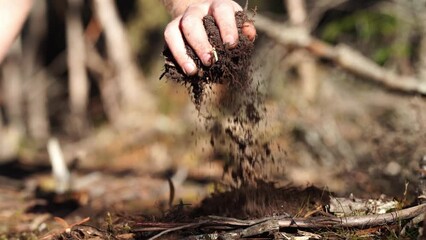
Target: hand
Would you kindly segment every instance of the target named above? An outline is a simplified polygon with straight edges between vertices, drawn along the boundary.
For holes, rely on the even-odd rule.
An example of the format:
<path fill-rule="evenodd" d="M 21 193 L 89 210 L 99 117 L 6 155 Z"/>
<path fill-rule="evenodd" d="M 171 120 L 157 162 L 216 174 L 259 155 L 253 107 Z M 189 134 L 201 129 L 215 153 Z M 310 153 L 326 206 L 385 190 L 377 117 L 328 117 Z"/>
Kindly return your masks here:
<path fill-rule="evenodd" d="M 235 19 L 235 12 L 242 11 L 242 7 L 232 0 L 207 0 L 192 4 L 179 16 L 170 22 L 167 26 L 164 33 L 165 40 L 175 59 L 180 66 L 187 75 L 193 75 L 197 73 L 197 68 L 193 60 L 187 54 L 183 37 L 194 50 L 205 66 L 211 66 L 211 55 L 212 47 L 208 40 L 206 32 L 204 28 L 202 18 L 207 15 L 213 15 L 219 28 L 222 39 L 224 43 L 232 47 L 237 45 L 238 41 L 238 32 Z M 251 41 L 255 39 L 256 31 L 252 23 L 248 22 L 244 24 L 242 31 Z"/>
<path fill-rule="evenodd" d="M 19 32 L 31 8 L 33 0 L 0 0 L 0 64 L 7 53 L 9 48 L 12 44 Z"/>

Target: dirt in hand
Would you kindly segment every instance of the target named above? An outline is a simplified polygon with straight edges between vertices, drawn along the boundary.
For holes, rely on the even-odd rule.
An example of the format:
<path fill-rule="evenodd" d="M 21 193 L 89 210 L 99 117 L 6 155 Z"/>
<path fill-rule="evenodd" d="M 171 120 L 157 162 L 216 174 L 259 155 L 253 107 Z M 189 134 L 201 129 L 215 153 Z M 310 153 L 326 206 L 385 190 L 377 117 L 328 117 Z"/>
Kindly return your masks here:
<path fill-rule="evenodd" d="M 204 66 L 194 50 L 186 43 L 187 54 L 193 59 L 198 69 L 198 73 L 193 76 L 187 76 L 179 66 L 168 47 L 167 46 L 163 53 L 166 62 L 164 72 L 161 78 L 164 76 L 168 79 L 183 84 L 188 87 L 192 94 L 193 100 L 198 107 L 202 102 L 206 87 L 214 83 L 224 84 L 232 88 L 246 88 L 251 84 L 251 80 L 249 68 L 251 64 L 251 56 L 254 44 L 246 36 L 242 34 L 242 30 L 243 24 L 249 20 L 244 12 L 236 12 L 236 19 L 239 35 L 239 40 L 237 46 L 231 48 L 222 41 L 219 30 L 212 16 L 207 16 L 202 19 L 210 42 L 214 49 L 211 53 L 213 61 L 212 65 L 209 67 Z"/>

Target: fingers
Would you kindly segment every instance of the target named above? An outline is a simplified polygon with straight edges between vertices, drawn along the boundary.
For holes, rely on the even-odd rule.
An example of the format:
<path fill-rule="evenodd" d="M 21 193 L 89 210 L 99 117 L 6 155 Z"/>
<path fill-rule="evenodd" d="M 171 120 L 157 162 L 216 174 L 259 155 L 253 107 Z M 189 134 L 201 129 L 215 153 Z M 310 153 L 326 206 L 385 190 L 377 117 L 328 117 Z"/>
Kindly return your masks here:
<path fill-rule="evenodd" d="M 247 36 L 250 41 L 254 41 L 256 36 L 256 30 L 252 22 L 245 22 L 242 27 L 242 33 L 246 36 Z"/>
<path fill-rule="evenodd" d="M 194 62 L 187 54 L 185 44 L 179 27 L 180 23 L 180 18 L 176 18 L 176 19 L 169 23 L 166 28 L 164 32 L 164 36 L 166 43 L 168 46 L 175 59 L 186 75 L 193 75 L 197 73 L 197 68 Z"/>
<path fill-rule="evenodd" d="M 205 66 L 211 66 L 211 55 L 212 47 L 208 40 L 208 37 L 203 24 L 203 18 L 208 12 L 208 5 L 198 4 L 200 5 L 192 5 L 188 7 L 188 8 L 182 17 L 180 23 L 180 28 L 185 38 L 188 43 L 194 50 L 201 60 Z"/>
<path fill-rule="evenodd" d="M 238 31 L 235 19 L 235 12 L 243 10 L 236 2 L 229 0 L 209 0 L 201 3 L 190 5 L 185 11 L 182 16 L 177 18 L 168 24 L 164 33 L 165 40 L 174 57 L 179 65 L 187 75 L 193 75 L 197 73 L 197 68 L 193 60 L 187 55 L 184 38 L 192 48 L 205 66 L 210 66 L 212 62 L 212 47 L 208 40 L 207 34 L 203 24 L 203 17 L 210 14 L 214 17 L 219 28 L 223 42 L 230 47 L 235 47 L 238 43 Z M 253 42 L 256 35 L 256 30 L 252 22 L 247 22 L 243 24 L 242 33 L 248 37 Z"/>
<path fill-rule="evenodd" d="M 217 0 L 212 3 L 210 9 L 210 13 L 215 19 L 220 31 L 221 37 L 224 43 L 225 44 L 230 47 L 235 47 L 238 42 L 238 32 L 235 19 L 235 12 L 241 10 L 241 7 L 233 1 L 223 0 Z"/>

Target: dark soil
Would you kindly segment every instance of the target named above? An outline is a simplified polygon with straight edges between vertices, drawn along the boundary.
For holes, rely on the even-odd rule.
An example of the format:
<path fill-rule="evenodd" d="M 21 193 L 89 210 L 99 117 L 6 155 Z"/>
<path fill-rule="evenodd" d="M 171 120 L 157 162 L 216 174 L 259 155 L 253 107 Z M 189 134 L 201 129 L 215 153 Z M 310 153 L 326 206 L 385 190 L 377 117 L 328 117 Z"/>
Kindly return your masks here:
<path fill-rule="evenodd" d="M 179 66 L 168 48 L 164 50 L 163 54 L 166 60 L 165 71 L 161 77 L 165 76 L 166 78 L 183 84 L 188 87 L 191 92 L 192 90 L 193 101 L 199 106 L 202 102 L 206 86 L 210 85 L 214 83 L 223 84 L 227 85 L 232 88 L 247 88 L 251 83 L 250 69 L 251 63 L 251 56 L 254 44 L 244 35 L 240 33 L 244 22 L 250 21 L 244 12 L 236 12 L 236 21 L 239 33 L 239 40 L 237 46 L 232 48 L 224 44 L 220 36 L 220 33 L 213 17 L 209 16 L 204 17 L 203 21 L 210 43 L 215 49 L 217 57 L 217 61 L 212 63 L 210 67 L 204 66 L 199 58 L 191 47 L 187 43 L 186 46 L 188 55 L 194 60 L 199 70 L 195 76 L 186 76 L 183 71 Z M 214 52 L 211 57 L 214 59 Z"/>

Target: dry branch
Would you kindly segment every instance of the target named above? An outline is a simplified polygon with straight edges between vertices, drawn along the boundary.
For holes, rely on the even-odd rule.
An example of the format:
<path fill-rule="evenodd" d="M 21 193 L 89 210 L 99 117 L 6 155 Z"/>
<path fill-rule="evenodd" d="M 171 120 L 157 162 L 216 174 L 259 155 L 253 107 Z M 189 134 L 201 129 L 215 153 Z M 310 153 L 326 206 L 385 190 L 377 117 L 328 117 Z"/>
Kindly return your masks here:
<path fill-rule="evenodd" d="M 314 56 L 305 49 L 298 49 L 302 57 L 297 64 L 296 68 L 299 76 L 302 82 L 302 92 L 305 99 L 309 101 L 313 101 L 316 95 L 318 86 L 317 69 L 315 60 Z M 306 5 L 304 0 L 284 0 L 289 16 L 289 20 L 292 26 L 302 27 L 304 31 L 308 32 L 307 20 L 307 16 Z"/>
<path fill-rule="evenodd" d="M 153 240 L 158 238 L 168 233 L 173 232 L 184 229 L 192 228 L 197 227 L 202 225 L 207 222 L 205 221 L 200 221 L 202 222 L 195 223 L 191 223 L 187 224 L 172 228 L 165 230 L 154 236 L 150 238 L 149 239 L 149 240 Z"/>
<path fill-rule="evenodd" d="M 305 4 L 304 0 L 285 0 L 284 2 L 287 8 L 291 24 L 297 26 L 304 25 L 306 22 L 307 16 Z"/>
<path fill-rule="evenodd" d="M 119 97 L 119 93 L 117 83 L 114 79 L 114 76 L 108 62 L 102 58 L 102 57 L 91 43 L 87 41 L 86 46 L 86 55 L 87 53 L 86 64 L 87 68 L 93 73 L 100 76 L 96 78 L 100 91 L 103 105 L 108 119 L 113 125 L 116 125 L 118 121 L 118 117 L 120 114 Z"/>
<path fill-rule="evenodd" d="M 201 227 L 205 230 L 207 229 L 214 230 L 220 230 L 229 229 L 234 231 L 222 233 L 228 236 L 229 234 L 238 235 L 235 237 L 245 237 L 258 235 L 268 231 L 277 231 L 281 228 L 325 228 L 329 229 L 333 228 L 358 227 L 364 228 L 395 223 L 404 220 L 410 219 L 423 214 L 426 210 L 426 204 L 423 204 L 409 208 L 384 214 L 367 215 L 361 216 L 335 217 L 321 217 L 299 218 L 294 218 L 286 216 L 279 216 L 253 220 L 243 220 L 231 218 L 212 216 L 200 221 L 192 223 L 150 223 L 152 222 L 138 224 L 139 228 L 134 231 L 139 232 L 159 231 L 164 230 L 150 239 L 155 239 L 168 233 L 176 231 Z"/>
<path fill-rule="evenodd" d="M 423 81 L 426 81 L 426 25 L 424 26 L 423 27 L 421 33 L 421 39 L 419 45 L 419 60 L 417 68 L 417 70 L 419 73 L 419 75 Z"/>
<path fill-rule="evenodd" d="M 349 0 L 320 0 L 322 1 L 309 2 L 315 6 L 310 8 L 312 9 L 309 9 L 308 18 L 309 29 L 312 29 L 316 27 L 324 15 L 326 11 L 337 8 L 347 2 Z"/>
<path fill-rule="evenodd" d="M 22 61 L 22 52 L 20 47 L 21 43 L 20 38 L 18 38 L 13 45 L 6 60 L 3 62 L 1 72 L 1 82 L 2 84 L 1 93 L 4 98 L 5 106 L 6 113 L 9 119 L 10 124 L 22 131 L 24 130 L 23 88 L 23 83 L 22 74 L 20 66 Z"/>
<path fill-rule="evenodd" d="M 359 216 L 341 217 L 315 217 L 308 219 L 293 219 L 279 220 L 279 227 L 290 227 L 313 228 L 324 228 L 355 227 L 366 227 L 389 224 L 412 218 L 418 216 L 426 211 L 426 204 L 422 204 L 417 206 L 393 212 L 389 213 L 381 214 Z"/>
<path fill-rule="evenodd" d="M 47 71 L 41 68 L 41 64 L 40 57 L 38 52 L 47 31 L 47 1 L 35 1 L 33 8 L 28 21 L 28 32 L 26 38 L 23 39 L 23 58 L 22 63 L 25 86 L 25 91 L 24 96 L 26 97 L 28 120 L 28 129 L 30 136 L 37 140 L 46 140 L 49 135 L 49 127 L 47 103 L 47 80 L 48 76 Z"/>
<path fill-rule="evenodd" d="M 293 26 L 287 26 L 281 23 L 280 24 L 258 14 L 255 18 L 255 24 L 258 29 L 280 44 L 296 48 L 303 48 L 307 49 L 315 55 L 321 58 L 325 58 L 334 62 L 344 69 L 364 78 L 367 78 L 391 89 L 405 92 L 418 93 L 426 96 L 426 83 L 414 77 L 406 76 L 402 76 L 396 73 L 382 67 L 377 64 L 357 51 L 348 46 L 342 44 L 333 46 L 311 36 L 304 28 Z"/>
<path fill-rule="evenodd" d="M 420 194 L 419 199 L 422 203 L 426 203 L 426 155 L 423 155 L 420 160 L 419 163 L 419 177 L 418 190 Z"/>

